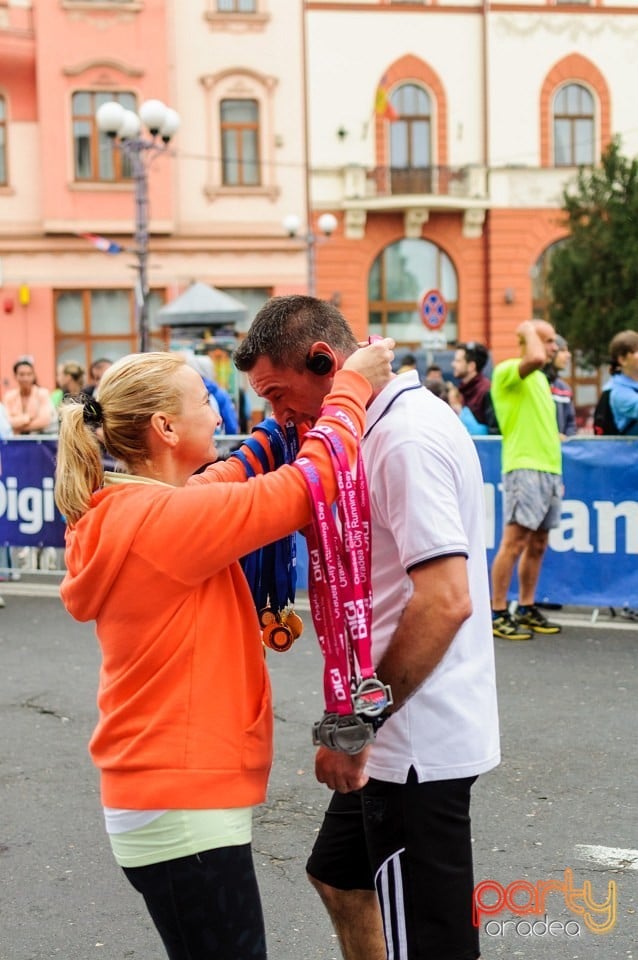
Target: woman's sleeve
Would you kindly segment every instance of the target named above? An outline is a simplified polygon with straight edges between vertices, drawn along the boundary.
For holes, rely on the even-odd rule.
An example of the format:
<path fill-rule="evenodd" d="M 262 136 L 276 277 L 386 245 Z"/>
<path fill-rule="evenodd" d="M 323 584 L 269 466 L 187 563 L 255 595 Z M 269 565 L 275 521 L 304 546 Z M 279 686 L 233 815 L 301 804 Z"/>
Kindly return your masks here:
<path fill-rule="evenodd" d="M 310 500 L 305 480 L 300 470 L 290 465 L 284 465 L 275 471 L 257 476 L 245 483 L 221 482 L 191 485 L 175 490 L 156 501 L 147 518 L 149 529 L 162 529 L 162 539 L 171 544 L 171 551 L 158 551 L 153 548 L 152 562 L 160 569 L 166 562 L 166 573 L 190 583 L 199 583 L 259 547 L 279 539 L 307 525 L 311 520 Z M 365 405 L 372 391 L 368 382 L 355 371 L 337 372 L 332 392 L 325 399 L 326 406 L 336 411 L 319 418 L 318 424 L 330 425 L 341 438 L 350 462 L 354 462 L 365 421 Z M 333 502 L 337 495 L 337 483 L 332 458 L 321 440 L 310 436 L 304 443 L 301 451 L 313 464 L 319 473 L 328 502 Z M 355 436 L 337 415 L 342 411 L 347 414 L 355 427 Z"/>

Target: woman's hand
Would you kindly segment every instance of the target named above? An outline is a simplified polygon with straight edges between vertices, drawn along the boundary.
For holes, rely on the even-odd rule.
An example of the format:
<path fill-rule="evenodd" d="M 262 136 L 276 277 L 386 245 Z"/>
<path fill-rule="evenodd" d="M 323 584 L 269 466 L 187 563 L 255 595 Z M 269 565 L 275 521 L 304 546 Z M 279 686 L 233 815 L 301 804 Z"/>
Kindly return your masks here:
<path fill-rule="evenodd" d="M 343 369 L 354 369 L 368 379 L 374 391 L 380 390 L 389 382 L 392 377 L 391 363 L 394 357 L 393 348 L 396 342 L 390 338 L 383 338 L 371 344 L 362 346 L 347 358 L 343 365 Z"/>

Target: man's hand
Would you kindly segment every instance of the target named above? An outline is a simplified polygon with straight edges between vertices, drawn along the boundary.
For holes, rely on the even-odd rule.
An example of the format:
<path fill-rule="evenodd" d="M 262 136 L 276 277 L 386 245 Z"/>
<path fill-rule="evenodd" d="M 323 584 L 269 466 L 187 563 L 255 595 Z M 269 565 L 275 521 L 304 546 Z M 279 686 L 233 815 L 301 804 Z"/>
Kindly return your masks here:
<path fill-rule="evenodd" d="M 369 753 L 370 747 L 366 747 L 360 752 L 354 755 L 332 750 L 325 747 L 320 747 L 317 752 L 315 760 L 315 771 L 318 782 L 324 783 L 331 789 L 342 793 L 346 793 L 363 788 L 369 779 L 365 771 L 365 766 Z"/>

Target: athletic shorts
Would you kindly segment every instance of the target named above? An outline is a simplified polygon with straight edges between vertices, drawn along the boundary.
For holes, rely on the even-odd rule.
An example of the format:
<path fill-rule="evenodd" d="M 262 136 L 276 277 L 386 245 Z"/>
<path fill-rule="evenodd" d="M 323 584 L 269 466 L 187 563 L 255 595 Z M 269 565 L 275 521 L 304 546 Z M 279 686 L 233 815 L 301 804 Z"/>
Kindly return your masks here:
<path fill-rule="evenodd" d="M 556 474 L 519 468 L 503 475 L 504 509 L 504 523 L 515 523 L 531 531 L 549 530 L 558 526 L 560 521 L 563 489 L 562 477 Z"/>
<path fill-rule="evenodd" d="M 371 779 L 361 791 L 333 795 L 306 868 L 312 878 L 340 890 L 376 890 L 381 906 L 388 956 L 396 960 L 474 960 L 479 956 L 478 929 L 472 924 L 473 873 L 470 817 L 469 812 L 471 787 L 477 777 L 419 783 L 413 768 L 405 785 Z"/>

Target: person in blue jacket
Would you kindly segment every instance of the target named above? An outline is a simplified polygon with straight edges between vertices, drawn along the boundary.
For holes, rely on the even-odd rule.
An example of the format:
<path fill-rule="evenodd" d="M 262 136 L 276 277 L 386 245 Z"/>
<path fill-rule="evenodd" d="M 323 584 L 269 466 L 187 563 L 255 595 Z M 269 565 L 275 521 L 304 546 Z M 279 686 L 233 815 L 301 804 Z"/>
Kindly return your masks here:
<path fill-rule="evenodd" d="M 233 435 L 239 434 L 239 418 L 233 400 L 228 392 L 211 378 L 212 366 L 209 358 L 183 350 L 187 363 L 199 373 L 213 402 L 212 405 L 222 418 L 221 430 L 224 434 Z"/>
<path fill-rule="evenodd" d="M 638 331 L 626 330 L 615 335 L 610 342 L 611 374 L 610 387 L 610 402 L 613 415 L 620 433 L 629 436 L 638 436 Z"/>

